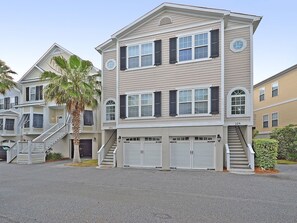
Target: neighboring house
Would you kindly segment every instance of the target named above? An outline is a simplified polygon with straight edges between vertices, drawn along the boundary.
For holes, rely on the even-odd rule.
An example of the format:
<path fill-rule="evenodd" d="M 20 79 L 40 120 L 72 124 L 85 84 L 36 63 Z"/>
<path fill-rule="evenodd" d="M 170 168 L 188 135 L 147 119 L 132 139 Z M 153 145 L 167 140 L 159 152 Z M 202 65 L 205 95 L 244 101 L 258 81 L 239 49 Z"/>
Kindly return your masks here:
<path fill-rule="evenodd" d="M 214 169 L 222 172 L 224 163 L 224 151 L 226 151 L 226 165 L 228 169 L 253 169 L 252 159 L 247 158 L 251 152 L 251 147 L 247 147 L 251 142 L 252 138 L 253 112 L 252 96 L 253 88 L 253 36 L 262 17 L 217 9 L 167 3 L 164 3 L 114 34 L 111 38 L 96 48 L 102 56 L 102 75 L 103 79 L 102 110 L 102 137 L 103 145 L 99 152 L 99 165 L 115 163 L 120 167 L 160 167 L 164 169 L 174 168 L 197 169 Z M 117 160 L 111 157 L 113 152 Z"/>
<path fill-rule="evenodd" d="M 19 136 L 19 132 L 17 126 L 18 120 L 19 122 L 20 111 L 15 107 L 19 104 L 20 96 L 20 90 L 16 87 L 12 89 L 8 91 L 7 91 L 5 95 L 0 94 L 0 146 L 4 143 L 16 142 L 17 141 Z"/>
<path fill-rule="evenodd" d="M 22 92 L 18 104 L 14 106 L 18 111 L 20 115 L 19 121 L 15 124 L 16 132 L 14 133 L 19 135 L 20 141 L 16 146 L 18 149 L 17 161 L 21 163 L 32 162 L 41 162 L 44 158 L 44 150 L 47 151 L 50 149 L 54 152 L 62 153 L 63 156 L 71 158 L 73 155 L 72 133 L 70 115 L 66 111 L 65 105 L 59 105 L 54 102 L 45 102 L 43 90 L 47 86 L 48 81 L 41 81 L 40 77 L 44 71 L 51 71 L 58 72 L 53 66 L 51 60 L 53 56 L 62 56 L 67 59 L 73 54 L 57 44 L 53 44 L 43 56 L 22 76 L 18 83 Z M 82 157 L 96 158 L 98 149 L 101 144 L 101 140 L 100 107 L 93 110 L 87 107 L 81 117 L 80 152 Z M 31 153 L 38 154 L 30 160 L 28 160 L 28 148 L 31 148 Z M 97 73 L 99 70 L 95 68 L 90 73 Z"/>
<path fill-rule="evenodd" d="M 290 124 L 297 124 L 297 90 L 296 86 L 297 80 L 297 64 L 281 72 L 262 81 L 254 86 L 254 125 L 256 129 L 259 133 L 258 137 L 268 137 L 272 130 L 279 127 L 284 127 Z"/>

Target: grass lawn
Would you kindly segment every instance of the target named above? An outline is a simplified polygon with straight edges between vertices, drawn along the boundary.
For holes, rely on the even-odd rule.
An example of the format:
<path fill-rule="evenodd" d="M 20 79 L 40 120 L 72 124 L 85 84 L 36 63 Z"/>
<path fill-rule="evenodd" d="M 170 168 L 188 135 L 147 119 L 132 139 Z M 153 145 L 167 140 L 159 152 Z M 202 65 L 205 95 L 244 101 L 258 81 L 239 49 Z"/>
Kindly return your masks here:
<path fill-rule="evenodd" d="M 80 163 L 70 163 L 64 164 L 68 166 L 81 167 L 94 167 L 98 166 L 98 160 L 82 160 L 82 162 Z"/>
<path fill-rule="evenodd" d="M 289 164 L 287 165 L 292 164 L 297 164 L 297 162 L 296 161 L 282 160 L 277 160 L 277 164 Z"/>

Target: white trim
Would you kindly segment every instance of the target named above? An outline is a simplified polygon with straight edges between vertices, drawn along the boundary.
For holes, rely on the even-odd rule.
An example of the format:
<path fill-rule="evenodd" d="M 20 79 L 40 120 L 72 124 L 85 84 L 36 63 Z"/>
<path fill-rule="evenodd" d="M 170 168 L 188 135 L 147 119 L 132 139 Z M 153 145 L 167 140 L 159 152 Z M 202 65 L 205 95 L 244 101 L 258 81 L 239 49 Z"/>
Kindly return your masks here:
<path fill-rule="evenodd" d="M 204 29 L 196 31 L 191 31 L 189 32 L 176 35 L 174 36 L 178 38 L 190 36 L 194 36 L 200 34 L 208 33 L 212 30 L 214 29 L 211 28 L 207 28 L 209 29 Z"/>
<path fill-rule="evenodd" d="M 139 67 L 131 68 L 128 69 L 128 68 L 123 72 L 127 72 L 137 70 L 141 70 L 155 68 L 156 66 L 157 65 L 152 65 L 152 66 Z"/>
<path fill-rule="evenodd" d="M 274 127 L 279 127 L 279 113 L 277 110 L 276 112 L 272 112 L 271 115 L 271 127 L 276 128 Z M 277 126 L 273 126 L 273 121 L 274 121 L 277 120 Z M 277 119 L 273 119 L 273 114 L 277 114 Z"/>
<path fill-rule="evenodd" d="M 113 49 L 103 50 L 102 53 L 105 52 L 105 53 L 108 52 L 116 51 L 116 48 L 111 48 Z"/>
<path fill-rule="evenodd" d="M 146 42 L 137 43 L 133 43 L 125 45 L 127 46 L 126 55 L 126 67 L 128 72 L 130 70 L 141 69 L 155 67 L 155 42 L 153 41 L 144 41 Z M 152 64 L 148 66 L 141 66 L 142 58 L 142 45 L 146 45 L 144 44 L 151 44 L 152 46 L 152 54 L 144 54 L 147 55 L 152 55 Z M 129 68 L 129 47 L 133 47 L 134 46 L 138 46 L 139 52 L 138 58 L 139 62 L 139 66 L 137 67 Z M 134 57 L 136 57 L 135 55 Z"/>
<path fill-rule="evenodd" d="M 294 99 L 290 99 L 282 102 L 277 103 L 267 106 L 257 109 L 253 110 L 256 111 L 257 111 L 269 108 L 280 105 L 292 102 L 297 101 L 297 98 L 292 98 Z"/>
<path fill-rule="evenodd" d="M 126 94 L 126 117 L 127 115 L 126 119 L 146 119 L 155 118 L 154 116 L 155 100 L 155 96 L 154 92 L 150 92 L 134 93 L 129 92 L 131 93 Z M 151 94 L 152 96 L 152 115 L 150 116 L 141 116 L 141 109 L 142 107 L 141 100 L 142 102 L 141 98 L 143 94 Z M 134 95 L 138 95 L 138 117 L 129 117 L 129 105 L 128 107 L 129 100 L 128 96 L 136 96 Z"/>
<path fill-rule="evenodd" d="M 103 88 L 104 84 L 104 69 L 102 69 L 101 74 L 101 98 L 100 103 L 103 104 L 104 93 L 103 89 L 105 88 Z M 104 110 L 104 106 L 100 106 L 101 115 L 101 119 L 100 122 L 101 120 L 100 126 L 101 124 L 101 129 L 103 129 L 103 123 L 105 119 Z M 101 64 L 104 64 L 104 52 L 102 52 L 101 60 Z"/>
<path fill-rule="evenodd" d="M 120 124 L 116 127 L 119 129 L 132 128 L 148 128 L 161 127 L 159 128 L 166 127 L 191 127 L 210 126 L 221 126 L 224 124 L 219 120 L 215 120 L 199 121 L 195 121 L 191 120 L 192 121 L 169 122 L 171 123 L 162 122 L 154 123 L 151 122 L 147 123 L 138 123 L 124 124 Z"/>
<path fill-rule="evenodd" d="M 211 39 L 210 33 L 211 29 L 206 29 L 208 30 L 204 30 L 187 33 L 188 34 L 183 33 L 182 35 L 178 35 L 176 36 L 177 38 L 177 63 L 175 64 L 180 64 L 190 62 L 197 62 L 212 59 L 211 57 L 210 59 L 211 50 L 211 46 L 210 37 Z M 199 47 L 200 46 L 195 46 L 195 36 L 198 35 L 204 34 L 207 33 L 208 41 L 207 45 L 208 53 L 207 57 L 196 59 L 195 58 L 195 48 Z M 190 36 L 191 38 L 191 51 L 192 55 L 191 56 L 191 60 L 187 60 L 181 61 L 179 59 L 180 50 L 179 43 L 180 38 L 188 37 Z M 205 47 L 205 45 L 201 46 L 204 47 Z"/>
<path fill-rule="evenodd" d="M 116 101 L 118 105 L 120 104 L 119 95 L 119 67 L 121 66 L 117 66 L 116 69 Z M 117 61 L 119 64 L 120 60 L 120 57 L 119 52 L 120 48 L 118 39 L 116 39 L 116 44 L 117 52 L 116 50 Z M 119 106 L 116 106 L 116 129 L 119 123 Z"/>
<path fill-rule="evenodd" d="M 241 121 L 236 120 L 228 119 L 230 120 L 226 120 L 224 124 L 224 126 L 230 126 L 239 125 L 243 125 L 252 126 L 253 124 L 254 123 L 249 120 L 239 120 Z"/>
<path fill-rule="evenodd" d="M 106 120 L 106 104 L 108 101 L 112 101 L 116 104 L 114 105 L 115 107 L 115 111 L 117 106 L 117 104 L 115 98 L 107 98 L 104 102 L 102 108 L 103 106 L 103 112 L 102 112 L 104 119 L 103 117 L 103 122 L 106 123 L 115 123 L 116 121 L 116 111 L 115 112 L 115 120 Z"/>
<path fill-rule="evenodd" d="M 227 31 L 231 31 L 237 29 L 247 28 L 251 26 L 252 25 L 239 25 L 241 26 L 231 27 L 224 30 Z M 252 33 L 253 35 L 253 32 Z"/>
<path fill-rule="evenodd" d="M 131 40 L 145 37 L 150 36 L 154 36 L 163 34 L 171 32 L 176 32 L 181 31 L 187 29 L 194 28 L 202 26 L 211 25 L 220 22 L 220 20 L 215 20 L 215 21 L 199 23 L 195 23 L 190 25 L 180 26 L 179 28 L 175 28 L 165 29 L 161 31 L 153 32 L 145 34 L 143 34 L 131 37 L 121 39 L 121 41 L 127 41 Z"/>
<path fill-rule="evenodd" d="M 150 43 L 154 43 L 154 41 L 158 40 L 156 39 L 149 39 L 147 40 L 139 41 L 125 44 L 124 46 L 127 46 L 127 48 L 133 46 L 146 44 Z"/>
<path fill-rule="evenodd" d="M 254 80 L 253 78 L 254 74 L 253 69 L 253 27 L 251 24 L 250 29 L 250 76 L 251 86 L 250 85 L 251 90 L 250 93 L 254 92 L 254 88 L 253 84 Z M 254 112 L 251 112 L 250 116 L 251 116 L 250 120 L 254 125 Z M 254 111 L 254 104 L 252 99 L 250 105 L 251 111 Z M 251 97 L 253 97 L 252 94 Z"/>
<path fill-rule="evenodd" d="M 128 95 L 143 94 L 151 94 L 157 91 L 155 90 L 145 90 L 143 91 L 133 91 L 125 92 L 126 95 L 128 96 Z"/>
<path fill-rule="evenodd" d="M 179 61 L 174 64 L 176 65 L 180 65 L 184 64 L 193 63 L 207 61 L 213 60 L 213 58 L 211 58 L 207 57 L 209 58 L 204 58 L 192 60 L 183 61 L 179 62 Z M 178 52 L 177 54 L 179 54 Z"/>
<path fill-rule="evenodd" d="M 117 65 L 116 60 L 114 59 L 108 59 L 105 64 L 105 68 L 110 71 L 114 70 Z M 113 62 L 114 64 L 112 68 L 109 68 L 108 65 L 109 62 Z"/>
<path fill-rule="evenodd" d="M 228 92 L 227 97 L 227 118 L 247 117 L 250 117 L 251 113 L 251 106 L 250 108 L 251 102 L 251 95 L 247 89 L 243 87 L 234 87 Z M 243 90 L 245 93 L 245 114 L 231 114 L 232 107 L 231 104 L 231 94 L 236 90 Z"/>
<path fill-rule="evenodd" d="M 211 97 L 210 87 L 209 85 L 207 86 L 198 86 L 192 87 L 190 88 L 189 86 L 184 88 L 179 88 L 177 91 L 177 102 L 176 100 L 177 106 L 177 115 L 174 117 L 187 117 L 204 116 L 212 116 L 212 114 L 210 114 L 210 112 L 211 106 L 210 108 L 211 100 L 210 96 Z M 208 99 L 207 101 L 208 105 L 207 109 L 208 109 L 207 113 L 195 114 L 195 90 L 197 90 L 198 89 L 207 89 L 208 95 Z M 178 114 L 180 113 L 179 110 L 180 107 L 179 96 L 180 91 L 184 91 L 185 90 L 190 90 L 191 92 L 191 114 Z"/>
<path fill-rule="evenodd" d="M 189 90 L 196 89 L 209 88 L 213 86 L 213 85 L 206 84 L 204 85 L 194 85 L 190 86 L 176 87 L 175 90 Z"/>
<path fill-rule="evenodd" d="M 262 129 L 269 128 L 269 114 L 262 114 Z M 266 127 L 264 127 L 264 116 L 267 116 L 268 117 L 267 122 L 268 122 L 268 126 Z"/>
<path fill-rule="evenodd" d="M 220 32 L 221 40 L 220 42 L 221 46 L 219 47 L 221 52 L 220 51 L 221 59 L 221 96 L 221 106 L 219 106 L 221 109 L 221 122 L 224 122 L 225 118 L 224 119 L 225 113 L 225 88 L 224 84 L 225 78 L 225 46 L 225 36 L 224 21 L 226 18 L 224 17 L 221 21 L 221 27 Z"/>
<path fill-rule="evenodd" d="M 247 41 L 243 38 L 237 38 L 233 39 L 230 43 L 230 48 L 232 52 L 236 53 L 241 52 L 246 49 L 247 45 Z M 239 49 L 234 48 L 234 43 L 238 41 L 241 41 L 243 44 L 241 48 Z"/>

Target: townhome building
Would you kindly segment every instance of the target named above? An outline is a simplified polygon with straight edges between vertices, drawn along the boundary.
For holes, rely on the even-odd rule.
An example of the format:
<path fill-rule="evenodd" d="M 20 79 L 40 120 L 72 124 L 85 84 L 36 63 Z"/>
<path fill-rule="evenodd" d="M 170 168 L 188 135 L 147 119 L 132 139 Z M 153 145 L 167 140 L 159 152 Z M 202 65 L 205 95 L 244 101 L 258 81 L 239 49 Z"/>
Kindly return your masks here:
<path fill-rule="evenodd" d="M 222 172 L 224 165 L 230 170 L 241 170 L 252 171 L 254 167 L 251 143 L 252 138 L 253 112 L 252 94 L 253 90 L 253 35 L 261 20 L 260 16 L 250 15 L 224 10 L 169 3 L 163 3 L 135 21 L 116 32 L 105 42 L 95 48 L 102 56 L 102 83 L 103 87 L 101 119 L 102 135 L 102 146 L 98 153 L 98 161 L 100 166 L 113 164 L 119 167 L 137 167 L 160 168 L 166 170 L 174 168 L 195 169 L 214 169 Z"/>
<path fill-rule="evenodd" d="M 297 65 L 293 65 L 287 69 L 264 80 L 255 85 L 254 86 L 254 110 L 255 128 L 258 132 L 258 137 L 269 137 L 270 133 L 276 128 L 284 127 L 291 124 L 297 124 L 297 118 L 296 114 L 297 110 L 297 91 L 296 87 L 297 79 Z"/>
<path fill-rule="evenodd" d="M 54 101 L 46 102 L 43 89 L 48 85 L 48 80 L 41 80 L 41 76 L 44 71 L 51 71 L 59 73 L 52 63 L 53 56 L 62 56 L 67 59 L 73 54 L 61 46 L 55 43 L 41 57 L 21 78 L 18 82 L 20 89 L 20 93 L 16 96 L 14 101 L 10 97 L 10 101 L 14 103 L 13 109 L 10 113 L 14 112 L 15 117 L 14 126 L 10 131 L 18 140 L 8 151 L 7 161 L 10 162 L 14 160 L 18 163 L 36 163 L 45 161 L 45 153 L 49 151 L 61 153 L 66 158 L 73 158 L 73 142 L 71 120 L 70 116 L 67 112 L 65 105 L 56 104 Z M 86 108 L 81 117 L 80 150 L 81 157 L 97 158 L 97 152 L 101 142 L 100 106 L 94 109 L 90 108 Z M 94 67 L 89 74 L 99 73 L 98 69 Z M 11 120 L 6 118 L 3 122 L 8 126 L 7 120 Z M 4 129 L 6 135 L 9 131 Z"/>
<path fill-rule="evenodd" d="M 17 128 L 17 124 L 19 120 L 20 112 L 18 111 L 20 110 L 15 107 L 19 104 L 20 94 L 20 90 L 17 87 L 13 88 L 9 91 L 7 91 L 5 95 L 0 95 L 0 145 L 11 145 L 11 143 L 15 143 L 18 140 L 19 132 Z"/>

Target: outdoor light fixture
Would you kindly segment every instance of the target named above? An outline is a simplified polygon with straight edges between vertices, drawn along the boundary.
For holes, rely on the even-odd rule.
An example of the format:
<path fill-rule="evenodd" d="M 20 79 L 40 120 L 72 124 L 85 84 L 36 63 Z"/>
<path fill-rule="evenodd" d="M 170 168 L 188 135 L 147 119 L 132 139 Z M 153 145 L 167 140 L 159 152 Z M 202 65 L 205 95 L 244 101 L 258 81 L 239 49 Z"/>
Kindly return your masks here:
<path fill-rule="evenodd" d="M 217 136 L 218 143 L 219 142 L 221 141 L 221 137 L 219 133 Z"/>
<path fill-rule="evenodd" d="M 93 140 L 96 141 L 96 137 L 95 136 Z"/>
<path fill-rule="evenodd" d="M 121 140 L 121 136 L 118 137 L 118 142 L 122 141 Z"/>

